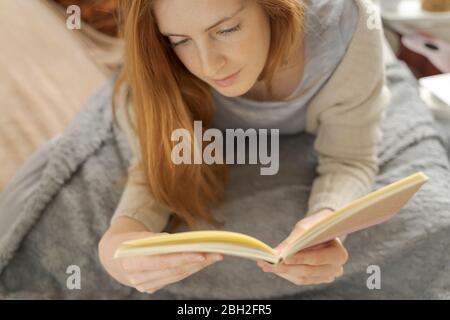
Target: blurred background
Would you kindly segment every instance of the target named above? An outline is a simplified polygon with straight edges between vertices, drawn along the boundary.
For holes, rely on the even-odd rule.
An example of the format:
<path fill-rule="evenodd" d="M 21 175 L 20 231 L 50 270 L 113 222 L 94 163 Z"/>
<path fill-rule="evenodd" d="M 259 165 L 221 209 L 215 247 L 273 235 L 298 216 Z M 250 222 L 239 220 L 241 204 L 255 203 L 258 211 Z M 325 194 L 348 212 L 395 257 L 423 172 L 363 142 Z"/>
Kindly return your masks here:
<path fill-rule="evenodd" d="M 116 12 L 117 0 L 0 0 L 0 39 L 3 43 L 0 55 L 0 164 L 0 190 L 2 190 L 28 158 L 43 144 L 61 133 L 88 99 L 95 93 L 104 81 L 112 76 L 120 67 L 122 52 L 122 42 L 117 37 Z M 67 9 L 72 5 L 77 5 L 81 14 L 81 29 L 72 29 L 68 28 L 68 19 L 75 21 L 77 13 Z"/>

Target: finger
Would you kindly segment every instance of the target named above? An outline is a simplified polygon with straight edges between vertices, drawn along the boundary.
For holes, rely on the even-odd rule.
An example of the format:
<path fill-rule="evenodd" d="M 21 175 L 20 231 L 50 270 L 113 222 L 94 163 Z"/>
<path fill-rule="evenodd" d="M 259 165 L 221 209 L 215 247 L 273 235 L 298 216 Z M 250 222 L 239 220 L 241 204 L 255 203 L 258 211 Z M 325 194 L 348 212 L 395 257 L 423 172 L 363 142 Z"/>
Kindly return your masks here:
<path fill-rule="evenodd" d="M 342 265 L 346 263 L 348 259 L 348 254 L 347 250 L 343 247 L 339 245 L 334 245 L 322 248 L 313 250 L 302 250 L 288 257 L 284 262 L 284 264 L 291 265 L 312 265 L 316 266 L 321 265 Z"/>
<path fill-rule="evenodd" d="M 297 223 L 294 228 L 293 230 L 285 240 L 284 240 L 276 247 L 275 248 L 276 251 L 280 252 L 286 247 L 295 241 L 298 237 L 301 232 L 304 231 L 304 225 Z"/>
<path fill-rule="evenodd" d="M 200 253 L 171 253 L 167 254 L 144 256 L 128 257 L 121 260 L 122 269 L 127 273 L 131 273 L 143 271 L 154 271 L 178 266 L 181 264 L 196 262 L 204 262 L 206 258 L 204 254 Z"/>
<path fill-rule="evenodd" d="M 331 240 L 317 244 L 313 246 L 302 249 L 303 250 L 315 250 L 331 246 L 333 245 L 333 241 L 335 240 Z"/>
<path fill-rule="evenodd" d="M 306 219 L 299 221 L 295 226 L 293 230 L 288 237 L 279 244 L 275 249 L 279 252 L 280 252 L 287 246 L 291 244 L 298 238 L 300 234 L 309 228 L 310 224 Z M 309 248 L 310 249 L 323 247 L 328 246 L 334 241 L 332 240 L 326 242 L 318 244 L 314 246 Z"/>
<path fill-rule="evenodd" d="M 147 290 L 143 289 L 140 287 L 136 287 L 136 290 L 140 291 L 142 293 L 146 293 L 151 294 L 161 289 L 167 285 L 160 285 L 162 286 L 151 288 L 149 287 Z"/>
<path fill-rule="evenodd" d="M 153 282 L 159 279 L 164 279 L 179 273 L 180 269 L 183 269 L 187 271 L 191 270 L 195 270 L 199 267 L 208 265 L 210 262 L 197 262 L 195 263 L 191 263 L 181 266 L 164 269 L 156 271 L 150 271 L 134 273 L 127 275 L 128 283 L 135 287 L 147 283 Z"/>
<path fill-rule="evenodd" d="M 286 245 L 290 244 L 295 241 L 299 234 L 309 229 L 314 225 L 315 225 L 321 221 L 326 217 L 334 214 L 332 210 L 323 210 L 311 215 L 306 217 L 296 223 L 293 230 L 289 236 L 275 249 L 280 252 Z"/>
<path fill-rule="evenodd" d="M 148 282 L 137 286 L 136 289 L 142 292 L 152 291 L 172 283 L 178 282 L 184 279 L 210 265 L 215 262 L 203 263 L 205 264 L 198 265 L 194 268 L 187 270 L 181 268 L 175 273 L 173 273 L 167 277 Z"/>
<path fill-rule="evenodd" d="M 190 263 L 160 270 L 154 271 L 148 271 L 128 274 L 128 281 L 132 286 L 136 286 L 154 281 L 158 279 L 164 279 L 178 273 L 183 270 L 189 271 L 190 270 L 197 270 L 197 267 L 205 267 L 209 265 L 214 262 L 220 261 L 224 257 L 213 255 L 208 255 L 208 259 L 203 262 L 198 262 Z"/>
<path fill-rule="evenodd" d="M 294 265 L 278 264 L 280 265 L 269 267 L 265 267 L 262 269 L 270 272 L 279 273 L 289 274 L 295 277 L 300 277 L 304 278 L 311 277 L 327 277 L 336 276 L 341 273 L 343 268 L 342 266 L 328 265 L 311 266 L 309 265 Z"/>
<path fill-rule="evenodd" d="M 296 277 L 289 274 L 285 274 L 281 273 L 277 275 L 297 285 L 316 285 L 320 284 L 331 283 L 335 281 L 335 277 L 322 278 L 324 277 L 310 277 L 306 278 L 300 277 Z"/>

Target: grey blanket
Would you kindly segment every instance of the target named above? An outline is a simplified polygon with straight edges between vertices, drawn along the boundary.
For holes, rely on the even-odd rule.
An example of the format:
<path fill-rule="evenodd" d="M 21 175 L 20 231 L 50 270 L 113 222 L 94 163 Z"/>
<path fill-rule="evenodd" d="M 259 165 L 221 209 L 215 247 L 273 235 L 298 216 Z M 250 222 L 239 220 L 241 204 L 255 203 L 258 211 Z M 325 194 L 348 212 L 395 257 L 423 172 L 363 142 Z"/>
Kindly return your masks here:
<path fill-rule="evenodd" d="M 274 275 L 263 273 L 252 260 L 230 257 L 178 283 L 170 285 L 152 295 L 142 294 L 135 290 L 118 284 L 102 269 L 97 256 L 97 243 L 106 229 L 123 190 L 117 180 L 126 173 L 131 154 L 124 133 L 112 124 L 110 103 L 113 81 L 109 82 L 86 106 L 51 148 L 47 151 L 48 161 L 40 174 L 39 183 L 23 202 L 23 209 L 0 239 L 0 298 L 87 299 L 133 299 L 234 298 L 311 299 L 450 298 L 450 169 L 444 146 L 443 134 L 439 131 L 430 111 L 419 99 L 416 81 L 402 63 L 397 62 L 387 65 L 389 85 L 394 97 L 383 124 L 384 139 L 379 147 L 380 171 L 373 189 L 378 188 L 420 170 L 427 174 L 430 180 L 395 218 L 384 224 L 350 235 L 345 243 L 349 253 L 349 260 L 345 267 L 345 275 L 332 284 L 300 287 Z M 228 200 L 214 212 L 218 218 L 226 221 L 225 230 L 242 232 L 254 236 L 274 247 L 288 235 L 296 221 L 304 216 L 317 161 L 313 147 L 314 137 L 306 133 L 295 136 L 284 136 L 280 142 L 280 170 L 277 176 L 259 176 L 259 166 L 245 165 L 233 166 L 226 196 Z M 81 290 L 71 290 L 66 286 L 69 275 L 65 272 L 70 265 L 79 266 L 81 273 Z M 379 266 L 381 273 L 381 288 L 372 290 L 367 288 L 368 268 L 372 265 Z"/>

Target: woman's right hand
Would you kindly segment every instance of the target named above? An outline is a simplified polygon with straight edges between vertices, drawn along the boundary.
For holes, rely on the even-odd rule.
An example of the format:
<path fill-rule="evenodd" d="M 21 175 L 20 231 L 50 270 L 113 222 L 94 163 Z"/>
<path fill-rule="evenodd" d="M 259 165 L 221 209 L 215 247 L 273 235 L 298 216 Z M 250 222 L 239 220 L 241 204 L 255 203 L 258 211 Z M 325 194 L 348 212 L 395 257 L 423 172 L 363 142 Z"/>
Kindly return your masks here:
<path fill-rule="evenodd" d="M 125 241 L 164 234 L 168 233 L 134 232 L 111 234 L 105 233 L 99 244 L 99 257 L 103 266 L 112 277 L 123 284 L 135 288 L 141 292 L 152 293 L 170 284 L 180 281 L 193 274 L 214 263 L 223 259 L 223 254 L 193 252 L 164 254 L 132 257 L 114 258 L 114 253 L 121 243 Z"/>

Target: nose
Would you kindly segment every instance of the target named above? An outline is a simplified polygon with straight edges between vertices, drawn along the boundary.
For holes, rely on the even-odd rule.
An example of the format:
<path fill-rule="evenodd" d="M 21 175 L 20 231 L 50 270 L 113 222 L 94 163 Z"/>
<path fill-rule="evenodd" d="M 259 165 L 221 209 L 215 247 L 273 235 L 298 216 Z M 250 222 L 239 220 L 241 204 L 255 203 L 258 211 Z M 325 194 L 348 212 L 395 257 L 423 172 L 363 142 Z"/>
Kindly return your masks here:
<path fill-rule="evenodd" d="M 224 55 L 212 45 L 209 43 L 199 46 L 199 52 L 200 60 L 203 72 L 204 75 L 210 79 L 216 79 L 221 76 L 227 76 L 220 73 L 222 69 L 226 62 Z"/>

